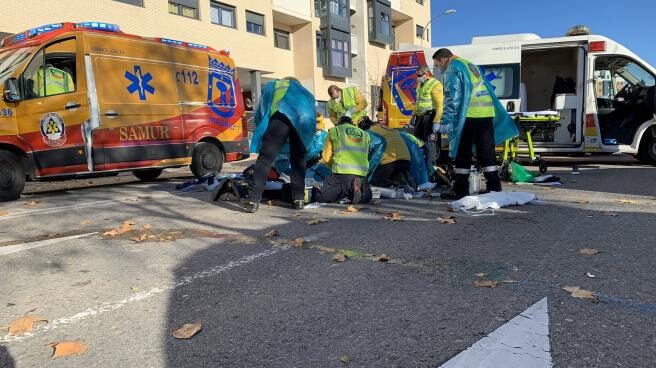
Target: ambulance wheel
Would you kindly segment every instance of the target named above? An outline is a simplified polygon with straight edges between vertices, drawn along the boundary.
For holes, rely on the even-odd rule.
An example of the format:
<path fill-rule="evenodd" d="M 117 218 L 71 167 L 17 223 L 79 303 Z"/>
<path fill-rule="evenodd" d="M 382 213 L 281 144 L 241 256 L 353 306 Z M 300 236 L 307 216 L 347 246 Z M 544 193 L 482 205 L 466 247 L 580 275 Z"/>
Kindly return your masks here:
<path fill-rule="evenodd" d="M 221 171 L 224 159 L 223 153 L 221 151 L 217 146 L 209 142 L 198 142 L 194 148 L 190 168 L 193 174 L 198 178 L 200 178 L 210 173 L 218 173 Z"/>
<path fill-rule="evenodd" d="M 7 151 L 0 151 L 0 202 L 18 200 L 25 186 L 26 177 L 24 169 L 18 158 L 14 153 Z"/>
<path fill-rule="evenodd" d="M 151 181 L 155 181 L 161 174 L 163 170 L 164 169 L 147 169 L 143 170 L 139 170 L 133 171 L 133 175 L 139 179 L 139 180 L 147 182 Z"/>
<path fill-rule="evenodd" d="M 656 164 L 656 137 L 647 135 L 642 139 L 638 155 L 636 157 L 641 161 L 647 163 Z"/>

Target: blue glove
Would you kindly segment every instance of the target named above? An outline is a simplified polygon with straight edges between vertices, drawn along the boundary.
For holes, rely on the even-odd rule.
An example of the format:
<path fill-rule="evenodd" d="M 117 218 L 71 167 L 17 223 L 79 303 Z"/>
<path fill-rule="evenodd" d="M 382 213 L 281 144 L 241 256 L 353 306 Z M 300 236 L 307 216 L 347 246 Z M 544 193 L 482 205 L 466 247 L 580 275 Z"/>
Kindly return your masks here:
<path fill-rule="evenodd" d="M 448 127 L 448 125 L 437 123 L 433 123 L 433 125 L 432 129 L 433 133 L 439 133 L 443 134 L 447 133 Z"/>

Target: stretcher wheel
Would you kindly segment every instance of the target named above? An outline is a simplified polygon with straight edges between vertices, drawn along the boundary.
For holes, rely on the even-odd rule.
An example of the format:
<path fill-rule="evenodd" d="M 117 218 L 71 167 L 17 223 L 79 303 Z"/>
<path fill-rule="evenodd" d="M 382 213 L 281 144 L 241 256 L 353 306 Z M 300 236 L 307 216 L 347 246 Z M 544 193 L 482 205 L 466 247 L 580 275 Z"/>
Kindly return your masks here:
<path fill-rule="evenodd" d="M 505 162 L 501 167 L 499 173 L 502 180 L 509 182 L 511 181 L 511 174 L 509 168 L 509 163 Z"/>
<path fill-rule="evenodd" d="M 538 165 L 539 168 L 539 172 L 542 174 L 546 174 L 548 170 L 548 164 L 544 161 L 541 158 Z"/>

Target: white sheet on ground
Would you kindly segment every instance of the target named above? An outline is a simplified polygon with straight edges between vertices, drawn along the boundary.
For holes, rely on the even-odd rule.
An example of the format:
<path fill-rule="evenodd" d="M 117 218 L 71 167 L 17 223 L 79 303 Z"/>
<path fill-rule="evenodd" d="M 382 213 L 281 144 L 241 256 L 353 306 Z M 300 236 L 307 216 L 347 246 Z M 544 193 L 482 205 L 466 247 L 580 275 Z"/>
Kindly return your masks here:
<path fill-rule="evenodd" d="M 498 209 L 503 207 L 526 204 L 536 199 L 535 195 L 531 193 L 519 192 L 493 192 L 485 194 L 465 197 L 449 204 L 455 210 L 473 210 Z"/>

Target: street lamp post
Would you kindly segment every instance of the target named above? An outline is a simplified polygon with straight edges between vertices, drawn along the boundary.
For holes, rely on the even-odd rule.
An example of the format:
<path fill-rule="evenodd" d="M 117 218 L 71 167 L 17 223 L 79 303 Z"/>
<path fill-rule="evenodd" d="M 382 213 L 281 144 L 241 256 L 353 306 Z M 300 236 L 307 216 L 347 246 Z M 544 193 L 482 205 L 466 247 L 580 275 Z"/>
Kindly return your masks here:
<path fill-rule="evenodd" d="M 423 31 L 425 33 L 422 36 L 421 47 L 423 48 L 424 35 L 426 35 L 427 38 L 428 36 L 428 27 L 431 23 L 434 20 L 442 16 L 446 16 L 448 15 L 455 14 L 457 11 L 454 9 L 449 9 L 438 15 L 430 19 L 426 24 Z"/>

